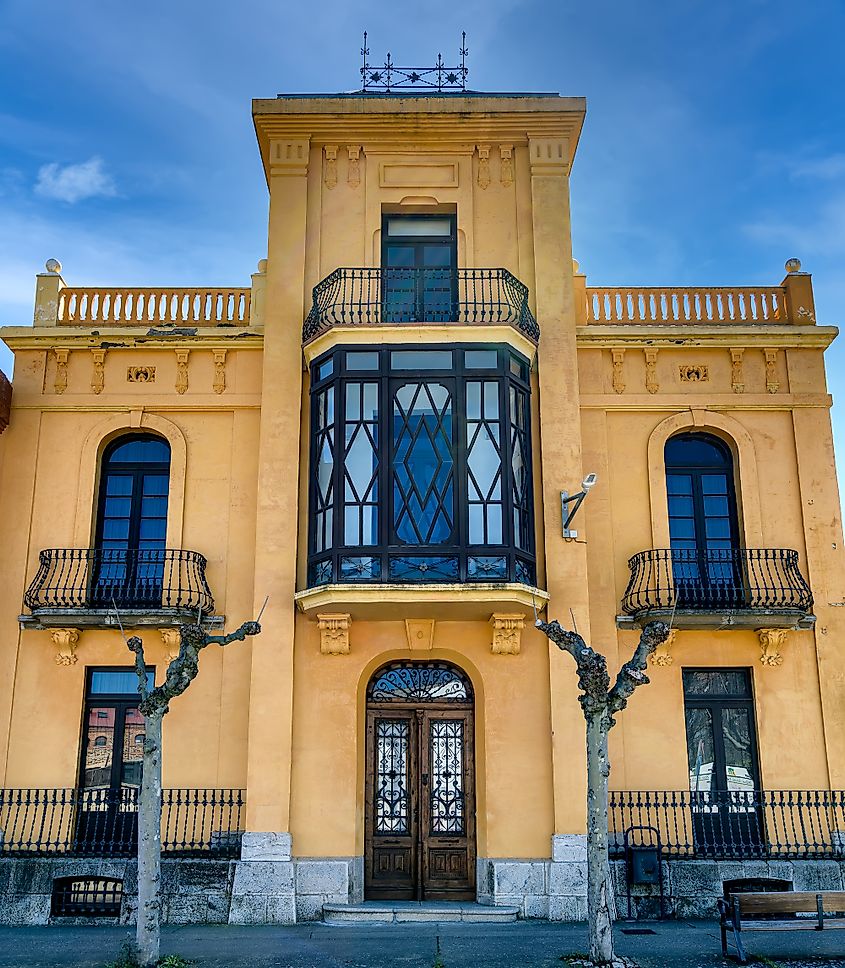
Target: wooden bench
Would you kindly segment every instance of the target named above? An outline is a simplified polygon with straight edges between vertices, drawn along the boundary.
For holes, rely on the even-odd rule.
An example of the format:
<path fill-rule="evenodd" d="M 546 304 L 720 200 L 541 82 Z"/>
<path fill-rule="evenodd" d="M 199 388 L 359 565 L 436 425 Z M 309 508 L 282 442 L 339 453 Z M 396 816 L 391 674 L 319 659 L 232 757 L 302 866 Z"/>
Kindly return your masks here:
<path fill-rule="evenodd" d="M 741 893 L 731 894 L 727 900 L 718 899 L 722 948 L 723 956 L 728 957 L 728 931 L 731 930 L 739 961 L 744 964 L 747 958 L 742 939 L 743 931 L 766 931 L 825 930 L 845 927 L 845 892 L 789 892 Z"/>

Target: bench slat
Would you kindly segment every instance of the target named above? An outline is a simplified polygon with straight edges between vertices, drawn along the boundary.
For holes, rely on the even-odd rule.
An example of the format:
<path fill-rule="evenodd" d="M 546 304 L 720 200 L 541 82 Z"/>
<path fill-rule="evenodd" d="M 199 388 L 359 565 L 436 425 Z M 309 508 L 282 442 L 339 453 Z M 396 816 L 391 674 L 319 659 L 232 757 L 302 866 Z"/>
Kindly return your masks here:
<path fill-rule="evenodd" d="M 818 921 L 814 918 L 788 920 L 786 921 L 746 921 L 741 923 L 742 934 L 753 931 L 771 931 L 818 930 Z M 841 919 L 825 919 L 823 931 L 831 929 L 845 929 L 845 918 Z"/>
<path fill-rule="evenodd" d="M 817 910 L 817 894 L 821 894 L 824 914 L 845 913 L 845 892 L 823 891 L 821 892 L 781 892 L 738 894 L 731 895 L 739 910 L 740 918 L 744 918 L 748 915 L 771 914 L 804 913 L 816 914 Z"/>

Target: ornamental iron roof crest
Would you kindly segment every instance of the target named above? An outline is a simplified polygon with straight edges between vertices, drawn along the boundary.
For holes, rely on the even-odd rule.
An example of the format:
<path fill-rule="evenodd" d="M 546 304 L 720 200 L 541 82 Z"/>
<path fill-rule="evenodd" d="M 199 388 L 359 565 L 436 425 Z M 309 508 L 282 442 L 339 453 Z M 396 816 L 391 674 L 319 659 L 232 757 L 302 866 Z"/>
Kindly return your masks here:
<path fill-rule="evenodd" d="M 390 93 L 397 91 L 439 92 L 458 91 L 465 91 L 467 73 L 466 58 L 468 51 L 466 44 L 466 33 L 462 32 L 462 38 L 459 50 L 460 64 L 454 67 L 446 66 L 439 52 L 436 63 L 430 67 L 398 67 L 393 63 L 391 53 L 387 53 L 383 67 L 374 67 L 368 63 L 369 51 L 367 44 L 367 32 L 364 31 L 361 52 L 364 64 L 360 69 L 363 93 Z"/>

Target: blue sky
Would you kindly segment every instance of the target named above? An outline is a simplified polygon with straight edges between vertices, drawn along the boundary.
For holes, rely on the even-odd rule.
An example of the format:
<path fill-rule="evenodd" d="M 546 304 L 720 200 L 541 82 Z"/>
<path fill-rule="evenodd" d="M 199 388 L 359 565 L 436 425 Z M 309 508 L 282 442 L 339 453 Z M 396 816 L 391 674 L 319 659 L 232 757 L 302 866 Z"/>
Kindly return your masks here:
<path fill-rule="evenodd" d="M 453 60 L 462 28 L 468 32 L 470 87 L 477 90 L 552 91 L 588 97 L 588 116 L 572 180 L 575 253 L 592 284 L 779 284 L 785 259 L 796 255 L 814 275 L 818 321 L 839 324 L 845 316 L 845 110 L 845 4 L 840 0 L 650 0 L 576 3 L 571 0 L 447 0 L 303 4 L 249 0 L 233 3 L 149 0 L 133 5 L 95 0 L 0 0 L 0 324 L 30 322 L 35 274 L 49 257 L 59 258 L 70 284 L 246 284 L 265 250 L 266 191 L 251 123 L 250 98 L 285 92 L 332 92 L 357 88 L 361 31 L 368 28 L 373 62 L 390 49 L 397 63 L 429 64 L 438 50 Z M 845 338 L 827 354 L 831 389 L 845 399 Z M 845 402 L 835 413 L 839 453 L 845 456 Z M 0 348 L 0 368 L 10 370 L 10 353 Z"/>

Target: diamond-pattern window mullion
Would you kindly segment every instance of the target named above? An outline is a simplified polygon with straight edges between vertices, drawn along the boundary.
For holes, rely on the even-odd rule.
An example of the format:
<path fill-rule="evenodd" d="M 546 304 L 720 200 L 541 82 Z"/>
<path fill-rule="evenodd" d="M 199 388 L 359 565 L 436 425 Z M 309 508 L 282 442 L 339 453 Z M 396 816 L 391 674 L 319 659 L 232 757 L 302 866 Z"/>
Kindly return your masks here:
<path fill-rule="evenodd" d="M 454 474 L 453 395 L 442 382 L 402 383 L 393 392 L 393 440 L 392 473 L 394 501 L 394 533 L 398 543 L 425 545 L 446 543 L 454 538 Z"/>

